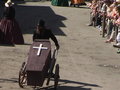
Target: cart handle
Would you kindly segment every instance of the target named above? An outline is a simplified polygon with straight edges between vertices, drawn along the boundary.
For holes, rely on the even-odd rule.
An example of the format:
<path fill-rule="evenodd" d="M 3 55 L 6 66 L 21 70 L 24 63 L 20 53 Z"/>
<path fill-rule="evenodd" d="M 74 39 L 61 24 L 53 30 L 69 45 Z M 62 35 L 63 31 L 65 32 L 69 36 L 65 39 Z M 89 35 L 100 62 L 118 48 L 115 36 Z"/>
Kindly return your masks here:
<path fill-rule="evenodd" d="M 58 54 L 58 50 L 56 49 L 54 49 L 52 57 L 54 59 L 56 59 Z"/>

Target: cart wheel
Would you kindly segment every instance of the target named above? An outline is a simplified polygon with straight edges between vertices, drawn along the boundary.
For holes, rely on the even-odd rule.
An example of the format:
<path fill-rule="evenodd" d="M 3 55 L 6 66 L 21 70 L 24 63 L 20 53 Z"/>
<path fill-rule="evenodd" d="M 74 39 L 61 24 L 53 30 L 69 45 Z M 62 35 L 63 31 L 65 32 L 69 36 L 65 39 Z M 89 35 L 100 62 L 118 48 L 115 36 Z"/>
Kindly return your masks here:
<path fill-rule="evenodd" d="M 24 61 L 22 64 L 22 66 L 19 72 L 19 81 L 18 79 L 19 85 L 22 89 L 23 87 L 26 82 L 26 70 L 25 72 L 26 66 Z"/>
<path fill-rule="evenodd" d="M 54 83 L 54 89 L 56 90 L 58 85 L 59 77 L 60 79 L 59 72 L 59 64 L 57 64 L 55 70 Z"/>

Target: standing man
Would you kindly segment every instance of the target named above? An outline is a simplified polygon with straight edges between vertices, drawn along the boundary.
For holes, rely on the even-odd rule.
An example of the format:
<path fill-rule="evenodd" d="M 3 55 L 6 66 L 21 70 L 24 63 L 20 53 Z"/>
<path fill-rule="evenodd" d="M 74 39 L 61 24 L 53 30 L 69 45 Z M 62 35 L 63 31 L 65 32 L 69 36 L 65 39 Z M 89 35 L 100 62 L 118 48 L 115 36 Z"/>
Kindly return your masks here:
<path fill-rule="evenodd" d="M 36 39 L 47 39 L 51 38 L 54 42 L 56 46 L 57 49 L 59 49 L 59 45 L 57 39 L 56 38 L 50 29 L 46 29 L 45 25 L 45 21 L 41 19 L 38 24 L 37 27 L 37 28 L 34 32 L 33 37 L 33 41 Z"/>

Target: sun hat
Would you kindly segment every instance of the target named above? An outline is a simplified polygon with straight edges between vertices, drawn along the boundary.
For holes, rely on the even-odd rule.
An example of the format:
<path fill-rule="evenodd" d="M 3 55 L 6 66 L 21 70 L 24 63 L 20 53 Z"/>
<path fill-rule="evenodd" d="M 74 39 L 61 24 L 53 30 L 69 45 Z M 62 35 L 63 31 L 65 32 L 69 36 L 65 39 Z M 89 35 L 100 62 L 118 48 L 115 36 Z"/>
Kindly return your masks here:
<path fill-rule="evenodd" d="M 6 7 L 9 7 L 14 5 L 14 3 L 10 0 L 8 0 L 5 4 Z"/>

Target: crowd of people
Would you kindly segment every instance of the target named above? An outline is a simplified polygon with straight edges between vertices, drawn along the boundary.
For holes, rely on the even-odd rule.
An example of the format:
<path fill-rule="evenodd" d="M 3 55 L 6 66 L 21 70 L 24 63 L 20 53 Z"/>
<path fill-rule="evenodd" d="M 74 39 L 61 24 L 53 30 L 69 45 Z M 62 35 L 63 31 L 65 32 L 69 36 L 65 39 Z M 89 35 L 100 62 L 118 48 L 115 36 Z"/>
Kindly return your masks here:
<path fill-rule="evenodd" d="M 89 8 L 91 9 L 90 16 L 90 23 L 87 25 L 90 26 L 98 27 L 99 31 L 100 29 L 100 34 L 104 34 L 106 35 L 104 36 L 108 39 L 104 42 L 107 43 L 115 42 L 116 43 L 112 46 L 114 47 L 117 47 L 118 48 L 118 52 L 116 53 L 120 53 L 120 48 L 119 50 L 120 46 L 120 0 L 93 0 L 89 3 L 88 4 Z M 104 30 L 104 33 L 103 32 Z"/>

